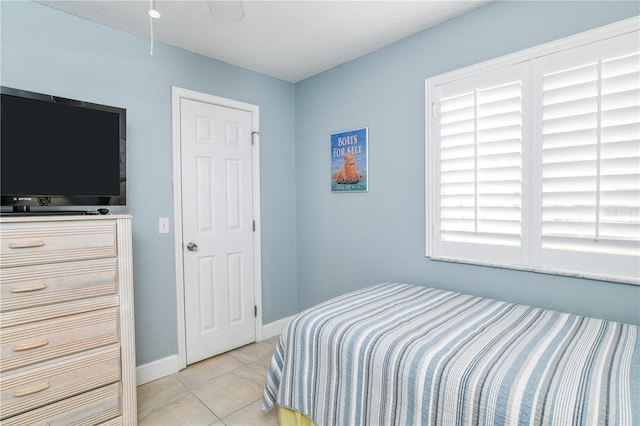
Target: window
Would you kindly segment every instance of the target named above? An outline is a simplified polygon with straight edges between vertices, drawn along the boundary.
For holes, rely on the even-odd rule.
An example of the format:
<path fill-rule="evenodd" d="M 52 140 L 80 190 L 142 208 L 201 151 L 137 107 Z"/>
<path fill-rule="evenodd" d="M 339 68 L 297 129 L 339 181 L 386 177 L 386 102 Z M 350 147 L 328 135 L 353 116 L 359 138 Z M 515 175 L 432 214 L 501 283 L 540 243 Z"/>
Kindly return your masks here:
<path fill-rule="evenodd" d="M 640 271 L 640 41 L 637 18 L 605 28 L 427 80 L 427 255 L 434 259 L 458 261 L 638 283 Z"/>

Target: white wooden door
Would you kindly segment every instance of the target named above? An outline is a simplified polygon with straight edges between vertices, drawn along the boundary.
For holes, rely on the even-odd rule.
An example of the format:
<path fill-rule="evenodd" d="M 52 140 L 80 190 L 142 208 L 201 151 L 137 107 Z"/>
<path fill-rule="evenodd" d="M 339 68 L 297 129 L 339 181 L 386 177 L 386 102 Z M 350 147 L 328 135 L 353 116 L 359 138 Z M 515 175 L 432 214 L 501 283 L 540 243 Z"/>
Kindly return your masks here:
<path fill-rule="evenodd" d="M 187 365 L 255 341 L 254 286 L 252 191 L 251 112 L 182 98 L 181 103 L 180 122 L 182 183 L 182 216 L 186 344 Z"/>

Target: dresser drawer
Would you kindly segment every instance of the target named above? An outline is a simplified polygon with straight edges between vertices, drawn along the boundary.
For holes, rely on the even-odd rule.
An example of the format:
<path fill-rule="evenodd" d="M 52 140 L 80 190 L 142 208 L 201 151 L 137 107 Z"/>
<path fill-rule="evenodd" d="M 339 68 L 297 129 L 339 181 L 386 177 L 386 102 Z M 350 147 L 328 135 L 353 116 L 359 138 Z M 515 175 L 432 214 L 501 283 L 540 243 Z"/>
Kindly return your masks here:
<path fill-rule="evenodd" d="M 43 407 L 17 416 L 12 417 L 0 422 L 0 426 L 47 425 L 51 426 L 76 425 L 96 425 L 107 420 L 115 418 L 121 414 L 120 400 L 121 394 L 121 387 L 119 382 Z"/>
<path fill-rule="evenodd" d="M 4 223 L 0 228 L 0 264 L 2 268 L 18 266 L 110 257 L 116 257 L 116 224 L 111 221 L 95 221 L 63 222 L 50 222 L 19 224 L 15 223 Z"/>
<path fill-rule="evenodd" d="M 117 294 L 116 278 L 117 274 L 117 264 L 115 258 L 102 259 L 42 265 L 28 266 L 2 269 L 0 273 L 0 312 L 22 309 L 65 302 L 92 297 Z"/>
<path fill-rule="evenodd" d="M 96 348 L 118 342 L 118 308 L 110 308 L 98 311 L 68 316 L 60 318 L 0 329 L 0 372 L 2 372 Z"/>
<path fill-rule="evenodd" d="M 0 415 L 4 419 L 52 403 L 116 382 L 120 380 L 120 347 L 114 347 L 97 352 L 72 357 L 59 362 L 38 367 L 17 373 L 1 374 L 0 379 L 0 398 L 2 402 L 2 411 Z"/>

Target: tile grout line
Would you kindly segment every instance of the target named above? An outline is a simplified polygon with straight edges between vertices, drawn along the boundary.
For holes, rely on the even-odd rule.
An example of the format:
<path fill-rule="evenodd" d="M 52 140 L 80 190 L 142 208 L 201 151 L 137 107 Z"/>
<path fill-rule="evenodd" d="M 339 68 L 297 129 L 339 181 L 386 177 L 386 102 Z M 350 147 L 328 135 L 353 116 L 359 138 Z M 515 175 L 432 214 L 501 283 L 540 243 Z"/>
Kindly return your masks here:
<path fill-rule="evenodd" d="M 224 419 L 226 419 L 235 414 L 245 409 L 256 402 L 260 401 L 262 398 L 257 399 L 259 400 L 253 401 L 245 406 L 224 417 L 225 418 L 221 419 L 220 420 L 224 422 Z"/>
<path fill-rule="evenodd" d="M 224 417 L 220 416 L 216 413 L 202 400 L 196 395 L 188 385 L 184 383 L 177 377 L 176 378 L 192 396 L 196 399 L 210 412 L 220 421 L 221 421 L 226 425 L 223 420 L 233 414 L 239 411 L 256 402 L 257 401 L 253 401 L 249 404 L 231 413 Z M 224 373 L 209 380 L 213 380 L 223 376 L 237 370 L 241 368 L 249 367 L 243 363 L 242 366 L 235 368 Z"/>
<path fill-rule="evenodd" d="M 181 381 L 179 377 L 177 377 L 177 373 L 174 373 L 175 378 L 181 383 L 184 387 L 196 400 L 210 412 L 220 421 L 222 420 L 209 406 L 196 395 L 188 385 Z M 214 422 L 215 423 L 218 421 Z"/>
<path fill-rule="evenodd" d="M 236 357 L 231 353 L 233 351 L 229 351 L 231 352 L 228 352 L 230 356 L 242 363 L 242 367 L 237 367 L 239 368 L 234 369 L 234 371 L 243 367 L 246 367 L 255 372 L 259 374 L 255 369 L 250 366 L 250 363 L 252 363 L 256 362 L 259 358 L 249 361 L 246 362 Z M 226 425 L 223 420 L 238 412 L 244 409 L 258 401 L 259 401 L 263 398 L 260 398 L 255 401 L 253 401 L 245 406 L 229 414 L 223 418 L 219 419 Z M 216 417 L 218 417 L 217 414 Z"/>
<path fill-rule="evenodd" d="M 195 398 L 210 412 L 221 422 L 226 426 L 226 422 L 225 424 L 223 420 L 238 412 L 261 400 L 262 397 L 255 400 L 233 412 L 224 417 L 221 417 L 217 414 L 203 401 L 193 392 L 191 388 L 178 377 L 178 373 L 172 374 L 185 389 Z M 236 357 L 231 353 L 232 351 L 225 352 L 233 358 L 241 363 L 241 365 L 215 377 L 210 380 L 212 380 L 223 376 L 232 372 L 240 369 L 247 366 L 250 370 L 259 374 L 260 373 L 250 366 L 250 363 L 253 363 L 260 359 L 260 357 L 246 362 Z M 219 356 L 224 354 L 215 355 Z"/>

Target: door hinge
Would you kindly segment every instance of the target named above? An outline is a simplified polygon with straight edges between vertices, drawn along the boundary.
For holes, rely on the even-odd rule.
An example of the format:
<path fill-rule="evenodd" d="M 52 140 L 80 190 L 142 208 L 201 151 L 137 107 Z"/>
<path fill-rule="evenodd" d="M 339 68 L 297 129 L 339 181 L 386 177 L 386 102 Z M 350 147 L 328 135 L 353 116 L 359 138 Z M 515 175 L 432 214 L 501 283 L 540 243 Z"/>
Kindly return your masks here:
<path fill-rule="evenodd" d="M 257 231 L 256 230 L 256 223 L 254 219 L 253 221 L 253 232 Z"/>
<path fill-rule="evenodd" d="M 254 317 L 257 317 L 257 305 L 254 305 Z"/>
<path fill-rule="evenodd" d="M 257 135 L 260 133 L 256 131 L 252 131 L 251 134 L 251 144 L 254 145 L 255 141 L 255 135 Z"/>
<path fill-rule="evenodd" d="M 431 116 L 434 117 L 435 117 L 436 113 L 436 106 L 435 102 L 432 102 L 431 109 Z"/>

